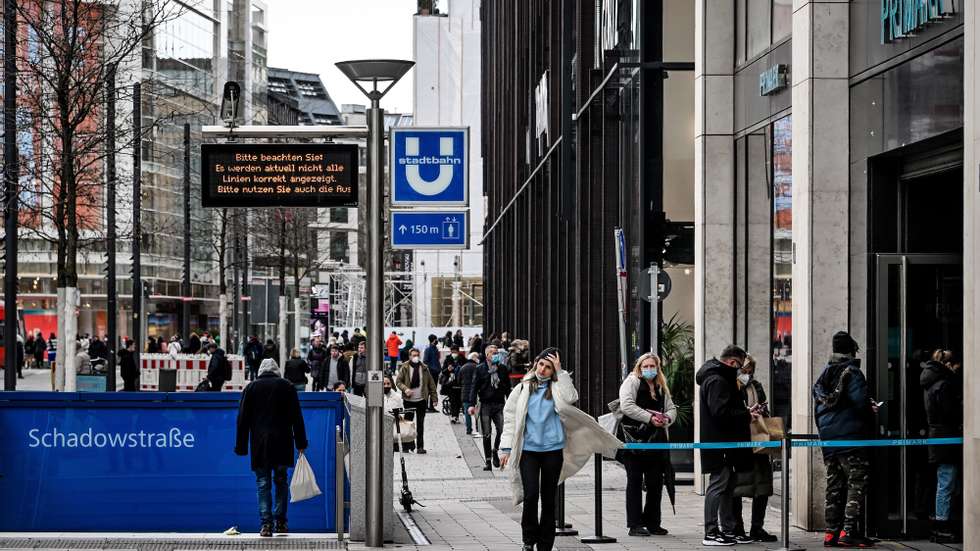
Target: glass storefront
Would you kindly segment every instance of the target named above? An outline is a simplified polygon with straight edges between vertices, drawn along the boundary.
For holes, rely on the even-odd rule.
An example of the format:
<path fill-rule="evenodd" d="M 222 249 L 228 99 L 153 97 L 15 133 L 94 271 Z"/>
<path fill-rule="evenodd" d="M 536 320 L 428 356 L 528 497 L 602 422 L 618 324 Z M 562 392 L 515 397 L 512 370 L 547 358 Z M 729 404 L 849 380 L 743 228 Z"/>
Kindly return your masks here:
<path fill-rule="evenodd" d="M 790 407 L 792 360 L 792 263 L 793 259 L 792 238 L 792 116 L 786 116 L 776 121 L 772 126 L 772 232 L 771 237 L 772 249 L 772 281 L 771 310 L 772 314 L 771 383 L 770 408 L 774 415 L 783 417 L 788 428 L 790 427 L 791 413 Z"/>

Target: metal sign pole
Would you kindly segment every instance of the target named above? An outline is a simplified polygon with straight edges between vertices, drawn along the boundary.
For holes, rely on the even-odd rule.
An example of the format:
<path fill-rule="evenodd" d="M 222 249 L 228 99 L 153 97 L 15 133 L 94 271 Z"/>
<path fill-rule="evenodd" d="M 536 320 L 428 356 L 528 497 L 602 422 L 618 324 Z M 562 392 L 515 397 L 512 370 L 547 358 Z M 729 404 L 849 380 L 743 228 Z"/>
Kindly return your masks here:
<path fill-rule="evenodd" d="M 782 477 L 781 484 L 782 488 L 781 503 L 781 539 L 784 545 L 776 551 L 803 551 L 803 548 L 797 547 L 793 547 L 790 542 L 789 533 L 789 508 L 790 504 L 789 491 L 789 466 L 791 442 L 791 436 L 789 432 L 785 432 L 782 442 L 781 454 L 782 470 Z"/>

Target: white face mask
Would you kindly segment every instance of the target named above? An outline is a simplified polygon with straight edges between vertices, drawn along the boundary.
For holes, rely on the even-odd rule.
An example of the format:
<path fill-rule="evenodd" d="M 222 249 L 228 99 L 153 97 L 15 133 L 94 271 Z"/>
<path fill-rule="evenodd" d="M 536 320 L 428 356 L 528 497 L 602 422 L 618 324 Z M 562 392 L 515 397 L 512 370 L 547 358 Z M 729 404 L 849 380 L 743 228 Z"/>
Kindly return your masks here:
<path fill-rule="evenodd" d="M 417 356 L 413 356 L 410 360 L 412 364 L 417 364 L 420 362 L 420 358 Z"/>
<path fill-rule="evenodd" d="M 746 373 L 743 373 L 738 376 L 738 380 L 744 385 L 746 385 L 751 381 L 752 377 L 751 375 Z"/>

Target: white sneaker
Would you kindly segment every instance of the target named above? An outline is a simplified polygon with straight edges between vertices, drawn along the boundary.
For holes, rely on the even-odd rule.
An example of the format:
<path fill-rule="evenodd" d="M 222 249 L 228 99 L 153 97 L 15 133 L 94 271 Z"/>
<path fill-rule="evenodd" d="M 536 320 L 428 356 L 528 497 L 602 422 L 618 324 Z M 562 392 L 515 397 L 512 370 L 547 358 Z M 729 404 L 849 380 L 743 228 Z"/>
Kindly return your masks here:
<path fill-rule="evenodd" d="M 478 432 L 473 432 L 472 435 L 473 438 L 482 438 L 482 434 Z"/>

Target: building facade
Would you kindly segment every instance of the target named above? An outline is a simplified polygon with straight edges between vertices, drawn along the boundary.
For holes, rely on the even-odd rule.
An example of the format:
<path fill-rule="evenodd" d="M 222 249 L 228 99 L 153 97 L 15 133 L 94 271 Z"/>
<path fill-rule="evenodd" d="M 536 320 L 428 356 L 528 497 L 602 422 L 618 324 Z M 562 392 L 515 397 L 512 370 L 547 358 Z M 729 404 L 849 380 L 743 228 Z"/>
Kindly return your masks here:
<path fill-rule="evenodd" d="M 468 170 L 470 206 L 470 247 L 464 250 L 415 250 L 413 273 L 415 294 L 414 325 L 422 327 L 463 326 L 484 326 L 483 240 L 484 220 L 484 201 L 480 79 L 481 69 L 481 28 L 479 0 L 449 0 L 433 15 L 421 1 L 418 14 L 413 18 L 414 68 L 414 105 L 415 125 L 419 127 L 469 127 L 470 154 Z"/>
<path fill-rule="evenodd" d="M 696 114 L 696 350 L 698 363 L 717 354 L 729 341 L 743 344 L 755 355 L 774 410 L 797 433 L 815 433 L 811 386 L 828 361 L 832 334 L 847 329 L 858 342 L 871 394 L 884 403 L 874 422 L 874 434 L 884 438 L 921 438 L 927 433 L 919 374 L 926 355 L 941 347 L 970 363 L 964 339 L 964 294 L 976 283 L 974 273 L 964 270 L 964 193 L 976 193 L 974 169 L 964 170 L 964 106 L 965 40 L 964 3 L 941 0 L 913 3 L 876 0 L 841 2 L 770 0 L 697 1 Z M 927 536 L 934 505 L 935 473 L 922 446 L 872 451 L 873 473 L 865 523 L 873 536 Z M 794 524 L 813 530 L 823 529 L 824 467 L 818 451 L 795 452 L 792 467 Z"/>
<path fill-rule="evenodd" d="M 660 341 L 659 320 L 692 323 L 693 276 L 690 255 L 680 254 L 694 218 L 693 171 L 693 108 L 694 8 L 687 2 L 612 1 L 567 3 L 484 2 L 481 6 L 482 36 L 482 137 L 486 215 L 483 230 L 486 334 L 505 331 L 530 340 L 532 351 L 558 345 L 577 380 L 583 409 L 598 415 L 616 395 L 626 367 Z M 670 342 L 659 343 L 676 359 L 678 372 L 690 374 L 693 366 L 685 330 L 678 330 Z M 666 272 L 672 281 L 667 297 L 650 304 L 650 265 Z M 623 240 L 617 243 L 615 230 L 622 229 Z M 623 268 L 617 266 L 617 250 L 621 251 Z M 692 426 L 683 429 L 689 439 Z"/>

